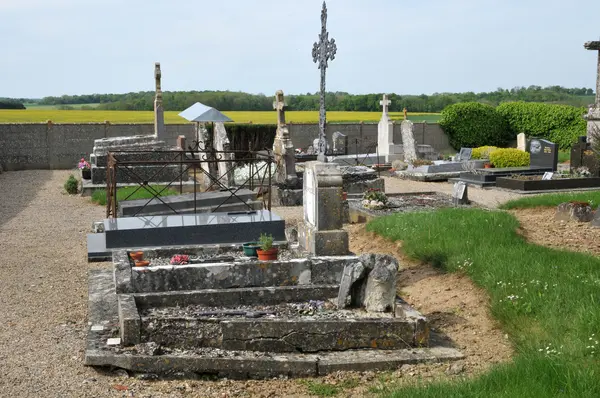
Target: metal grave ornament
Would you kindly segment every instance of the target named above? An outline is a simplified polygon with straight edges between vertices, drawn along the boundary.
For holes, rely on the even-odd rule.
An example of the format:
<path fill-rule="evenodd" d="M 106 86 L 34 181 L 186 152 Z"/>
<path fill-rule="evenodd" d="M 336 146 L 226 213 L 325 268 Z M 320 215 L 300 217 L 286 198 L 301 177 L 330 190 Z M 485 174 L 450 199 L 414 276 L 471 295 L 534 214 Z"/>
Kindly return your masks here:
<path fill-rule="evenodd" d="M 326 70 L 328 66 L 328 61 L 335 59 L 337 48 L 335 43 L 335 39 L 329 39 L 326 27 L 327 17 L 327 10 L 325 1 L 324 0 L 321 15 L 321 32 L 319 36 L 319 41 L 314 43 L 312 51 L 313 60 L 318 66 L 321 72 L 320 77 L 320 100 L 319 123 L 319 143 L 317 151 L 318 155 L 318 160 L 323 162 L 327 161 L 325 156 L 327 145 L 327 140 L 325 131 L 326 123 L 325 92 L 326 94 Z"/>

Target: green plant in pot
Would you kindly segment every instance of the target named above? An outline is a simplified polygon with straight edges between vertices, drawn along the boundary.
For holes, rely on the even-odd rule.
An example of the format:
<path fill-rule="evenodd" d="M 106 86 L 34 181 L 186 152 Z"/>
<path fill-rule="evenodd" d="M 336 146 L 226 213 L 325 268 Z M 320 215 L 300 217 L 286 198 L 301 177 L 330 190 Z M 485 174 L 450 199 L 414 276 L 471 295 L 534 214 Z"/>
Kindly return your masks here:
<path fill-rule="evenodd" d="M 257 249 L 261 247 L 257 242 L 250 242 L 242 244 L 242 247 L 245 255 L 249 257 L 257 257 Z"/>
<path fill-rule="evenodd" d="M 273 247 L 273 239 L 272 235 L 263 233 L 260 235 L 259 242 L 260 248 L 256 250 L 259 260 L 267 261 L 270 260 L 277 260 L 278 254 L 278 248 Z"/>

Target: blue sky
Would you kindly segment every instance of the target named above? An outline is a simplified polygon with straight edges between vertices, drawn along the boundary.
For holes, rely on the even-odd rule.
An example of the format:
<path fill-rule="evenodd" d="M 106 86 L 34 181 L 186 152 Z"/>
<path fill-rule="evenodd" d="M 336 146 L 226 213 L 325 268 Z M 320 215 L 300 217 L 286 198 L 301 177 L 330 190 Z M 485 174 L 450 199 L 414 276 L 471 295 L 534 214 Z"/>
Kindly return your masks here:
<path fill-rule="evenodd" d="M 0 97 L 38 97 L 67 94 L 120 93 L 153 89 L 154 61 L 162 62 L 163 90 L 228 90 L 272 94 L 279 88 L 290 94 L 318 91 L 319 72 L 311 57 L 312 45 L 320 32 L 320 0 L 0 0 L 0 45 L 3 55 L 0 65 Z M 338 45 L 337 56 L 328 69 L 327 90 L 357 93 L 383 92 L 403 94 L 428 94 L 436 92 L 492 91 L 499 87 L 562 85 L 570 87 L 595 87 L 597 53 L 584 50 L 582 43 L 600 38 L 600 0 L 328 0 L 328 29 Z"/>

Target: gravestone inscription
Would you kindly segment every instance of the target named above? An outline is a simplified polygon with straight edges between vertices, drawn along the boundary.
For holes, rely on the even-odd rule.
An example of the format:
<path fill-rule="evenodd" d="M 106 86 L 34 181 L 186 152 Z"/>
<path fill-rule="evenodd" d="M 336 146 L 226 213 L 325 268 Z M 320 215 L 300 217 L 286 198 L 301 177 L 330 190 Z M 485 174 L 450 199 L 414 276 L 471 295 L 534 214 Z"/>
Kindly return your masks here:
<path fill-rule="evenodd" d="M 458 160 L 462 162 L 471 160 L 472 154 L 472 148 L 461 148 L 459 152 L 459 156 Z"/>

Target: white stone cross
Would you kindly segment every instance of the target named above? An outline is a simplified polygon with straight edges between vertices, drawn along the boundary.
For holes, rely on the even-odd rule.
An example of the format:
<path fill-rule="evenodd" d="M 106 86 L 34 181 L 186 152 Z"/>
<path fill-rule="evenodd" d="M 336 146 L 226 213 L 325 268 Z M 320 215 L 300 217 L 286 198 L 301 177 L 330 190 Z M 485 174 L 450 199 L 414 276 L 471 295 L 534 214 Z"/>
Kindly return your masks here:
<path fill-rule="evenodd" d="M 389 105 L 391 105 L 392 101 L 387 99 L 387 94 L 386 96 L 384 93 L 383 98 L 380 102 L 380 104 L 383 108 L 383 113 L 384 115 L 388 115 L 388 109 Z"/>

